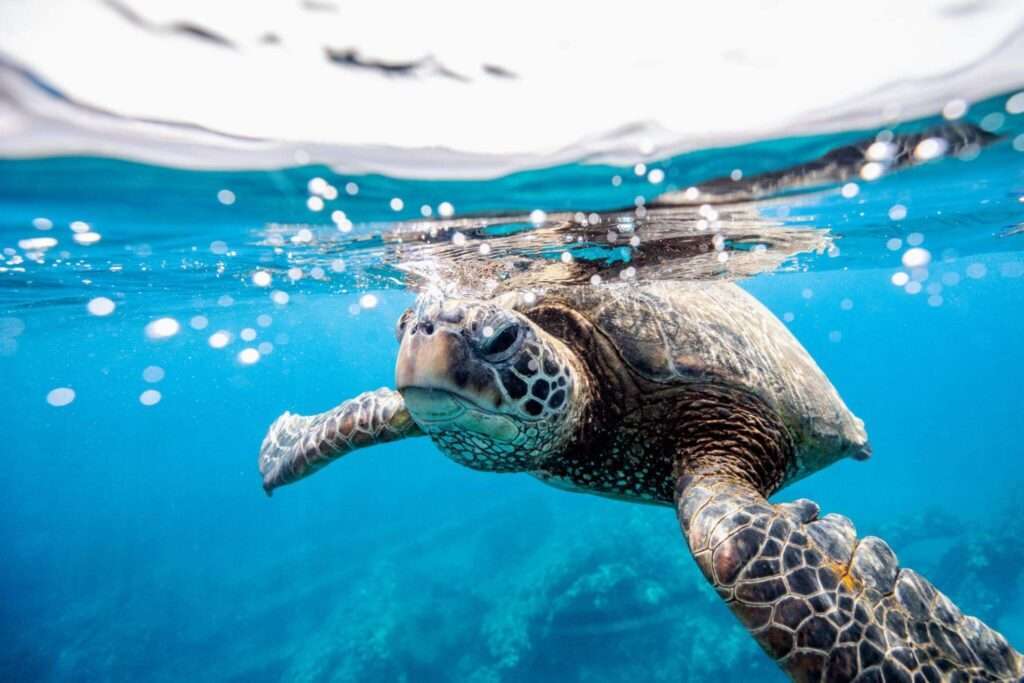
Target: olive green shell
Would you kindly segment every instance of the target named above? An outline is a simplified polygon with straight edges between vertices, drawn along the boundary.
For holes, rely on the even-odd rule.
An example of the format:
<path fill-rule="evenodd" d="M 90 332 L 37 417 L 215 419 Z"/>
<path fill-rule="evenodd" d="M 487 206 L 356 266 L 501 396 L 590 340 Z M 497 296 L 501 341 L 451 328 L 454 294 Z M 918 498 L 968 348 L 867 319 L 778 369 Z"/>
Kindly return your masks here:
<path fill-rule="evenodd" d="M 701 382 L 752 394 L 774 409 L 793 436 L 796 446 L 795 461 L 785 483 L 789 483 L 845 457 L 866 458 L 871 453 L 863 422 L 852 414 L 826 376 L 792 333 L 758 300 L 731 282 L 662 282 L 643 284 L 626 283 L 588 287 L 554 287 L 542 291 L 508 293 L 498 299 L 524 313 L 538 305 L 559 299 L 586 317 L 615 343 L 622 359 L 637 374 L 658 384 L 685 386 Z M 563 339 L 566 344 L 573 348 L 573 339 Z"/>

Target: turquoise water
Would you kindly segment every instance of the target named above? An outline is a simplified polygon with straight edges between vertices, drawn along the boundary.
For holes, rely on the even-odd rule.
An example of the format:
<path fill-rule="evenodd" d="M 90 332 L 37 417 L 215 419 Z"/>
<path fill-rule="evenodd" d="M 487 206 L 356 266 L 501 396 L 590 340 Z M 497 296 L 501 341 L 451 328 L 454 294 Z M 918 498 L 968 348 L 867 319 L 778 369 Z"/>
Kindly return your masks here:
<path fill-rule="evenodd" d="M 267 426 L 284 409 L 310 414 L 393 380 L 394 321 L 414 297 L 394 231 L 426 228 L 394 224 L 449 202 L 457 217 L 480 214 L 611 210 L 742 169 L 746 175 L 785 168 L 879 133 L 873 129 L 703 151 L 648 163 L 666 174 L 657 185 L 630 168 L 578 164 L 476 182 L 416 182 L 376 176 L 341 176 L 320 165 L 261 172 L 196 172 L 91 157 L 0 161 L 0 424 L 2 456 L 0 676 L 6 680 L 709 680 L 780 680 L 781 675 L 703 582 L 684 545 L 672 511 L 562 492 L 522 475 L 483 474 L 460 468 L 421 438 L 359 452 L 269 499 L 261 491 L 255 456 Z M 777 501 L 806 496 L 853 519 L 861 535 L 877 534 L 960 605 L 1024 647 L 1024 513 L 1020 404 L 1024 274 L 1024 115 L 1004 115 L 993 143 L 973 154 L 941 158 L 842 190 L 843 181 L 717 209 L 752 221 L 746 231 L 830 229 L 827 248 L 794 255 L 740 282 L 787 322 L 868 427 L 875 454 L 868 462 L 842 462 L 777 494 Z M 485 259 L 476 246 L 503 235 L 530 236 L 533 224 L 513 219 L 510 226 L 473 230 L 459 259 Z M 309 182 L 319 176 L 339 191 L 321 212 L 309 210 Z M 902 264 L 910 247 L 926 249 L 932 261 L 917 271 Z M 1004 97 L 971 107 L 974 123 L 1003 108 Z M 87 306 L 102 296 L 115 305 L 108 315 L 92 315 Z M 516 252 L 538 260 L 553 243 Z M 933 126 L 929 120 L 905 123 L 896 133 Z M 426 254 L 441 261 L 456 257 L 441 247 Z M 223 349 L 210 346 L 219 330 L 229 341 Z M 254 281 L 256 271 L 269 273 L 269 287 Z M 729 275 L 693 266 L 700 277 Z M 52 237 L 54 246 L 19 242 Z"/>

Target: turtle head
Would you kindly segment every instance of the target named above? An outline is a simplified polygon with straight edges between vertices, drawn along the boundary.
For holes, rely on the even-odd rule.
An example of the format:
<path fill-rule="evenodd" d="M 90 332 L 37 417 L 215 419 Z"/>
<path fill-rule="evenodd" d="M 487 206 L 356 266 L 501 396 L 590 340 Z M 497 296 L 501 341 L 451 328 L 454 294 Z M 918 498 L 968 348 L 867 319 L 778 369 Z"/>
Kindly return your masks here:
<path fill-rule="evenodd" d="M 401 345 L 396 366 L 396 383 L 415 422 L 451 458 L 471 468 L 494 471 L 525 471 L 536 469 L 545 458 L 561 453 L 578 430 L 581 412 L 581 363 L 567 346 L 518 313 L 487 301 L 452 299 L 426 299 L 404 313 L 399 320 L 396 333 Z"/>

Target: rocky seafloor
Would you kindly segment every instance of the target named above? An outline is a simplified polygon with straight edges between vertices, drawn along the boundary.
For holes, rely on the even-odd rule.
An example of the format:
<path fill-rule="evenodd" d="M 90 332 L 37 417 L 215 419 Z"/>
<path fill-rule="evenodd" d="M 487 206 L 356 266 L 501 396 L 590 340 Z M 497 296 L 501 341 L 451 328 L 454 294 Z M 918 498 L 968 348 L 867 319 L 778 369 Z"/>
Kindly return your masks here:
<path fill-rule="evenodd" d="M 703 582 L 683 544 L 670 509 L 636 506 L 619 506 L 613 527 L 607 513 L 591 516 L 565 515 L 543 495 L 497 506 L 484 518 L 456 520 L 444 528 L 413 533 L 408 527 L 378 542 L 355 562 L 342 534 L 274 557 L 275 566 L 237 567 L 234 577 L 211 576 L 208 568 L 230 557 L 196 561 L 193 577 L 167 573 L 156 556 L 148 569 L 133 568 L 90 587 L 69 585 L 64 609 L 26 631 L 7 623 L 4 669 L 21 680 L 167 680 L 176 679 L 337 681 L 352 680 L 578 681 L 783 680 L 781 675 Z M 934 509 L 895 519 L 876 529 L 896 547 L 904 564 L 919 569 L 965 609 L 1004 631 L 1019 648 L 1024 630 L 1023 601 L 1004 598 L 1024 594 L 1024 523 L 1019 496 L 985 523 L 964 524 L 953 512 Z"/>

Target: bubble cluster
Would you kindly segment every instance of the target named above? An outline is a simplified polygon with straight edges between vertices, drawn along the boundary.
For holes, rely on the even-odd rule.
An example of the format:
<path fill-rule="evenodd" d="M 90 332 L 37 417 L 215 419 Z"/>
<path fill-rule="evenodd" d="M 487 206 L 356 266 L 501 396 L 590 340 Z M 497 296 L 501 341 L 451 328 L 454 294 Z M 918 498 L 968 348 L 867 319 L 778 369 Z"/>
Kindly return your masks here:
<path fill-rule="evenodd" d="M 58 242 L 55 238 L 49 237 L 35 237 L 18 240 L 18 247 L 24 250 L 45 250 L 56 246 Z"/>

